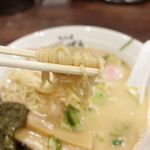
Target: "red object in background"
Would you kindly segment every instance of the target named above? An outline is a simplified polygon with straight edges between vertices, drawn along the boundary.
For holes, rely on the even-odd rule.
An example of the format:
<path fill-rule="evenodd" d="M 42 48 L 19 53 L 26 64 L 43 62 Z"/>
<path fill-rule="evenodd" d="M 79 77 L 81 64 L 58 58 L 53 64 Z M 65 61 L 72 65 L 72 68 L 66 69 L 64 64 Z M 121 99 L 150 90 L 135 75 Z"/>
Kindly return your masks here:
<path fill-rule="evenodd" d="M 95 1 L 102 1 L 112 3 L 124 3 L 128 4 L 139 3 L 146 1 L 147 0 L 72 0 L 73 2 L 86 1 L 92 1 L 90 2 Z"/>
<path fill-rule="evenodd" d="M 7 14 L 14 13 L 18 11 L 24 10 L 34 5 L 34 0 L 0 0 L 0 14 Z"/>
<path fill-rule="evenodd" d="M 102 1 L 113 3 L 120 3 L 129 4 L 140 3 L 145 1 L 147 0 L 104 0 Z"/>

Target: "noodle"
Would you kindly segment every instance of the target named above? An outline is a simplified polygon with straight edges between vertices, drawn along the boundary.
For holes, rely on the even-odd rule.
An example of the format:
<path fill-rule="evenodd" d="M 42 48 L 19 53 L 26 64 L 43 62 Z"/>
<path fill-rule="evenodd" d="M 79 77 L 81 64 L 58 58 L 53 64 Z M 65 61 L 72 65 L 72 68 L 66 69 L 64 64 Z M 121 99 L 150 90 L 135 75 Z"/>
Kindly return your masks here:
<path fill-rule="evenodd" d="M 25 104 L 31 109 L 35 109 L 38 110 L 46 105 L 47 105 L 47 110 L 45 109 L 44 111 L 49 111 L 50 107 L 50 100 L 55 101 L 55 102 L 60 101 L 67 105 L 73 105 L 76 107 L 74 103 L 70 100 L 72 96 L 77 97 L 80 101 L 82 107 L 88 104 L 88 98 L 92 93 L 92 89 L 91 91 L 93 80 L 94 82 L 95 77 L 91 77 L 87 76 L 86 72 L 84 67 L 100 68 L 100 74 L 103 70 L 104 64 L 104 60 L 100 56 L 94 55 L 88 52 L 83 52 L 82 50 L 78 51 L 73 48 L 69 48 L 59 43 L 56 44 L 48 47 L 44 47 L 39 49 L 36 54 L 36 60 L 41 62 L 52 63 L 67 65 L 80 66 L 82 74 L 82 76 L 76 75 L 70 75 L 46 72 L 42 72 L 41 77 L 42 75 L 42 82 L 41 84 L 40 72 L 25 70 L 19 70 L 11 74 L 10 78 L 11 82 L 9 84 L 9 88 L 3 87 L 4 93 L 3 98 L 9 100 L 20 102 L 20 101 Z M 33 79 L 32 81 L 29 79 Z"/>
<path fill-rule="evenodd" d="M 75 52 L 70 49 L 59 43 L 56 44 L 49 47 L 43 47 L 38 50 L 36 54 L 36 59 L 41 62 L 53 63 L 57 64 L 66 65 L 78 66 L 83 65 L 86 67 L 98 68 L 103 69 L 104 67 L 104 59 L 102 57 L 95 55 L 90 54 L 89 52 L 77 51 Z"/>
<path fill-rule="evenodd" d="M 64 65 L 80 66 L 82 74 L 82 76 L 78 76 L 68 75 L 68 76 L 61 74 L 54 74 L 56 79 L 60 82 L 67 84 L 67 88 L 72 88 L 72 91 L 83 101 L 81 102 L 87 103 L 87 99 L 92 93 L 91 89 L 91 85 L 95 78 L 96 77 L 88 77 L 84 68 L 85 67 L 99 68 L 100 70 L 100 74 L 103 70 L 104 66 L 104 60 L 102 57 L 90 54 L 89 52 L 77 51 L 75 52 L 71 50 L 63 45 L 59 43 L 56 44 L 49 47 L 44 47 L 39 49 L 36 54 L 36 59 L 41 62 L 52 63 Z M 42 86 L 44 86 L 47 80 L 50 84 L 51 84 L 49 72 L 42 72 Z"/>
<path fill-rule="evenodd" d="M 79 47 L 66 47 L 60 44 L 56 44 L 49 47 L 40 48 L 37 52 L 36 60 L 44 62 L 80 66 L 82 74 L 81 76 L 75 75 L 53 73 L 51 72 L 42 72 L 42 83 L 41 80 L 41 72 L 28 70 L 18 69 L 14 70 L 9 76 L 1 85 L 1 97 L 2 101 L 8 101 L 22 103 L 28 107 L 30 111 L 27 117 L 26 125 L 21 129 L 16 131 L 14 137 L 33 150 L 46 150 L 50 149 L 71 150 L 96 150 L 103 149 L 112 150 L 116 149 L 123 150 L 129 150 L 133 149 L 142 136 L 147 126 L 148 99 L 145 99 L 143 103 L 139 103 L 138 92 L 125 85 L 127 79 L 130 73 L 130 68 L 126 63 L 116 56 L 110 53 Z M 89 66 L 99 68 L 100 73 L 103 71 L 104 63 L 103 59 L 97 55 L 105 57 L 106 62 L 105 71 L 105 76 L 103 79 L 100 77 L 92 77 L 87 75 L 85 67 Z M 107 78 L 111 75 L 116 80 L 111 80 Z M 115 77 L 121 74 L 123 76 Z M 134 90 L 134 93 L 129 91 Z M 58 149 L 58 143 L 60 147 Z"/>

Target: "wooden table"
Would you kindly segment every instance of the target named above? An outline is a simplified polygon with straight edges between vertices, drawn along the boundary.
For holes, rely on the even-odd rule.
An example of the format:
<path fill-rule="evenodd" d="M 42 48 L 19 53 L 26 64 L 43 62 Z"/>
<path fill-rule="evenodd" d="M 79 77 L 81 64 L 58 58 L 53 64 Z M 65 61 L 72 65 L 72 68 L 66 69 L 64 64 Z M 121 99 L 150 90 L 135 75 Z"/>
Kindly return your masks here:
<path fill-rule="evenodd" d="M 143 42 L 150 39 L 150 0 L 144 3 L 131 5 L 122 5 L 107 3 L 100 1 L 96 1 L 93 0 L 89 1 L 81 1 L 58 5 L 47 5 L 45 6 L 41 5 L 35 6 L 27 10 L 13 14 L 0 16 L 0 45 L 6 45 L 11 42 L 25 35 L 38 30 L 51 27 L 65 25 L 90 25 L 103 27 L 112 29 L 120 31 L 130 35 L 138 39 Z"/>

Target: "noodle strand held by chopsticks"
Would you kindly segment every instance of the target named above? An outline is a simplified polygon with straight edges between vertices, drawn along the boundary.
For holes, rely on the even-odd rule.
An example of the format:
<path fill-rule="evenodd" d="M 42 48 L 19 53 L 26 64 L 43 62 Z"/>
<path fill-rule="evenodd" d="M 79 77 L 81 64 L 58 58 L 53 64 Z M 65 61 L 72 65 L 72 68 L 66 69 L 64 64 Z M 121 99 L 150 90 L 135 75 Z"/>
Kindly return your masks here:
<path fill-rule="evenodd" d="M 65 105 L 69 105 L 68 101 L 71 102 L 69 99 L 72 95 L 76 95 L 81 102 L 81 106 L 84 106 L 88 104 L 88 98 L 92 93 L 92 84 L 95 78 L 96 77 L 91 77 L 87 76 L 86 72 L 84 67 L 95 67 L 100 68 L 100 76 L 104 66 L 104 60 L 100 56 L 96 55 L 92 55 L 91 53 L 82 51 L 82 50 L 78 51 L 74 48 L 70 48 L 66 47 L 61 44 L 56 44 L 49 47 L 40 48 L 37 52 L 36 59 L 39 61 L 50 63 L 65 64 L 69 65 L 80 66 L 82 74 L 82 76 L 74 75 L 59 74 L 48 72 L 42 72 L 42 84 L 41 79 L 40 72 L 25 70 L 17 70 L 13 72 L 10 76 L 9 81 L 12 81 L 5 84 L 2 88 L 3 92 L 2 91 L 2 96 L 4 99 L 23 103 L 28 106 L 31 110 L 34 109 L 36 110 L 43 107 L 44 105 L 48 106 L 51 100 L 56 101 L 63 100 Z M 7 88 L 8 84 L 10 88 Z"/>
<path fill-rule="evenodd" d="M 75 51 L 75 52 L 70 49 L 59 43 L 56 44 L 48 47 L 44 47 L 40 48 L 39 49 L 36 54 L 36 60 L 41 62 L 52 63 L 64 65 L 68 65 L 77 66 L 83 65 L 84 67 L 99 68 L 101 71 L 104 67 L 104 59 L 101 57 L 97 55 L 92 55 L 91 53 L 87 52 L 79 51 Z"/>
<path fill-rule="evenodd" d="M 36 54 L 36 60 L 42 62 L 59 64 L 64 65 L 80 66 L 82 74 L 82 76 L 68 75 L 58 74 L 54 74 L 56 79 L 60 82 L 67 84 L 71 84 L 70 85 L 66 87 L 70 87 L 69 86 L 73 89 L 72 93 L 73 91 L 84 103 L 92 93 L 91 87 L 93 80 L 94 82 L 95 77 L 88 77 L 84 68 L 85 67 L 99 68 L 100 70 L 100 74 L 101 74 L 104 68 L 104 59 L 101 57 L 96 55 L 92 55 L 92 54 L 88 52 L 78 51 L 73 51 L 67 47 L 59 43 L 53 45 L 48 47 L 44 47 L 39 49 Z M 49 83 L 53 83 L 50 80 L 50 76 L 48 72 L 42 72 L 42 86 L 44 86 L 47 80 Z M 79 81 L 82 84 L 78 84 Z"/>

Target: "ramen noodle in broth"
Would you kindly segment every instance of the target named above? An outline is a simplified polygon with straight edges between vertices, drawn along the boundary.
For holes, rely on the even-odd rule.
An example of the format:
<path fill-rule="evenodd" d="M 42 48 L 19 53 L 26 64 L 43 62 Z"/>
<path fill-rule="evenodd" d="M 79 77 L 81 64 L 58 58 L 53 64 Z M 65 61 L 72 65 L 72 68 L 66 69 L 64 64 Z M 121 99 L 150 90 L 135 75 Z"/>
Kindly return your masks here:
<path fill-rule="evenodd" d="M 84 83 L 81 78 L 74 76 L 70 77 L 69 75 L 47 74 L 43 75 L 44 81 L 41 88 L 41 76 L 40 72 L 19 69 L 12 72 L 2 85 L 1 88 L 2 93 L 1 95 L 3 101 L 13 101 L 25 104 L 30 110 L 26 126 L 18 130 L 15 134 L 15 138 L 34 150 L 101 150 L 99 149 L 108 150 L 133 150 L 145 131 L 147 123 L 147 110 L 148 102 L 146 100 L 139 104 L 139 99 L 138 90 L 133 87 L 127 87 L 125 83 L 131 71 L 130 67 L 122 60 L 113 54 L 102 51 L 82 47 L 74 48 L 67 48 L 72 51 L 86 51 L 93 55 L 97 55 L 103 57 L 106 63 L 103 77 L 91 78 L 88 77 L 89 85 Z M 90 95 L 87 86 L 91 87 Z M 78 86 L 78 90 L 74 88 Z M 85 95 L 87 90 L 87 96 Z"/>

